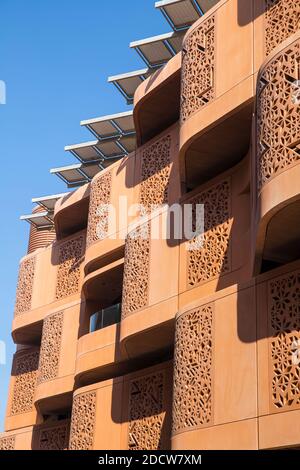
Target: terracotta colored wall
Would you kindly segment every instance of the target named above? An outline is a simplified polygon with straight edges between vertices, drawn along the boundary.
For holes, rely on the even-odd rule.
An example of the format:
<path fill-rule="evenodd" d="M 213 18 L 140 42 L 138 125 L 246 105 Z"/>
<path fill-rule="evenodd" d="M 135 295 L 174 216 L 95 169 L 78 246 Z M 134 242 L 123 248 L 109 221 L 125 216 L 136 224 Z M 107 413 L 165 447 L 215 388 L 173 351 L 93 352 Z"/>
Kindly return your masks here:
<path fill-rule="evenodd" d="M 35 226 L 31 225 L 30 228 L 28 247 L 28 254 L 32 253 L 40 248 L 43 248 L 48 246 L 54 241 L 56 237 L 56 233 L 54 228 L 46 229 L 37 229 Z M 39 212 L 43 212 L 45 210 L 41 207 L 36 207 L 33 211 L 34 214 Z"/>
<path fill-rule="evenodd" d="M 299 180 L 299 103 L 294 94 L 294 82 L 299 79 L 299 5 L 291 0 L 268 2 L 264 0 L 222 0 L 187 31 L 181 60 L 176 59 L 137 90 L 134 110 L 139 142 L 146 142 L 129 156 L 96 175 L 90 185 L 77 191 L 56 206 L 55 219 L 58 241 L 47 247 L 39 247 L 45 238 L 42 232 L 30 234 L 30 253 L 21 260 L 12 333 L 17 346 L 9 389 L 5 433 L 0 436 L 0 449 L 158 449 L 264 449 L 300 446 L 299 335 L 299 219 L 300 215 Z M 168 238 L 168 209 L 173 203 L 190 204 L 195 212 L 196 204 L 204 204 L 205 217 L 203 243 L 191 251 L 193 240 Z M 122 318 L 119 324 L 89 334 L 89 318 L 95 308 L 118 292 L 122 288 Z M 155 112 L 160 113 L 159 95 L 166 85 L 170 93 L 177 91 L 174 102 L 181 100 L 180 120 L 148 141 L 147 135 L 153 135 Z M 125 215 L 120 198 L 126 197 L 128 206 L 135 205 L 128 219 L 115 226 L 111 218 L 97 210 L 99 204 L 113 204 L 118 215 Z M 172 86 L 170 81 L 179 79 L 180 67 L 182 87 Z M 97 232 L 100 227 L 107 233 L 100 240 Z M 177 113 L 175 104 L 170 116 Z"/>
<path fill-rule="evenodd" d="M 121 449 L 128 450 L 149 449 L 156 450 L 161 448 L 166 449 L 170 448 L 171 401 L 172 391 L 172 363 L 163 363 L 157 366 L 127 375 L 79 389 L 74 393 L 70 439 L 70 450 L 95 449 Z"/>

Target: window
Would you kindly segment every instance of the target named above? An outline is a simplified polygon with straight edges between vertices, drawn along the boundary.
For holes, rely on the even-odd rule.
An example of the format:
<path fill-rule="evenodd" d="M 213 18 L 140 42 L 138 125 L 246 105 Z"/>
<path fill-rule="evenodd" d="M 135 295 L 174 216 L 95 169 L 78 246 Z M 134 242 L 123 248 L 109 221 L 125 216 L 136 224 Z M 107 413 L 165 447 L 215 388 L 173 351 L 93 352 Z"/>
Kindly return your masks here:
<path fill-rule="evenodd" d="M 90 333 L 94 332 L 120 322 L 121 316 L 121 302 L 101 310 L 91 315 L 90 320 Z"/>

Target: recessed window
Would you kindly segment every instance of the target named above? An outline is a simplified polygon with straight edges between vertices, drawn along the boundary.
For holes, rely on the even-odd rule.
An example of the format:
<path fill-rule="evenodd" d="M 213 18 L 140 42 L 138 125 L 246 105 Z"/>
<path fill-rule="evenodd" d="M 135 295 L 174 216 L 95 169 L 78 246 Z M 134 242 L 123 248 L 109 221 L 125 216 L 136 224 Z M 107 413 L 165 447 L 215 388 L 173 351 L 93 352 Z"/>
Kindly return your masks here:
<path fill-rule="evenodd" d="M 90 333 L 103 329 L 112 325 L 120 322 L 121 316 L 121 302 L 96 312 L 90 316 Z"/>

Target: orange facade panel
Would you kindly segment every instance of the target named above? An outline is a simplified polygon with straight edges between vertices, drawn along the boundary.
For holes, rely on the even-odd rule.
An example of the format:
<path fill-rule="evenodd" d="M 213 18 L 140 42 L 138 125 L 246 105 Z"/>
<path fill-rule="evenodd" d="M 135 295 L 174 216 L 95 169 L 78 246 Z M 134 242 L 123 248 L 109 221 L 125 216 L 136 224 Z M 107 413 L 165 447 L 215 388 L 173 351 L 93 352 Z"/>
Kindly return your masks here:
<path fill-rule="evenodd" d="M 274 449 L 300 446 L 299 429 L 300 392 L 299 251 L 300 181 L 299 114 L 300 12 L 298 3 L 287 0 L 220 0 L 186 31 L 182 50 L 136 89 L 133 114 L 137 136 L 137 149 L 95 175 L 89 184 L 58 200 L 54 212 L 55 239 L 45 242 L 49 234 L 32 230 L 29 254 L 21 259 L 12 332 L 17 349 L 13 362 L 6 419 L 6 432 L 0 436 L 0 449 L 142 450 L 235 449 Z M 197 231 L 199 210 L 203 215 L 201 231 Z"/>

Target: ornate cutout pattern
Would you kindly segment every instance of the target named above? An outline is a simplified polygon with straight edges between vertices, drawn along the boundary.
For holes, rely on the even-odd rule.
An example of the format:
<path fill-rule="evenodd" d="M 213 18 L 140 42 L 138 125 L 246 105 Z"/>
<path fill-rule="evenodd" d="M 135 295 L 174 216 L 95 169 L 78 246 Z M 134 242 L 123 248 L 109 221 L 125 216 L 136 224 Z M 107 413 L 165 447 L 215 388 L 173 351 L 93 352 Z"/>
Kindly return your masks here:
<path fill-rule="evenodd" d="M 39 366 L 38 383 L 40 383 L 52 380 L 56 378 L 58 374 L 60 357 L 60 353 L 63 324 L 63 311 L 49 316 L 44 320 L 40 356 Z"/>
<path fill-rule="evenodd" d="M 84 240 L 83 236 L 81 236 L 70 240 L 61 245 L 59 249 L 59 264 L 57 276 L 56 293 L 56 300 L 75 294 L 79 291 L 80 273 L 80 266 L 82 262 L 84 244 Z"/>
<path fill-rule="evenodd" d="M 91 192 L 88 223 L 87 236 L 87 247 L 100 240 L 99 234 L 107 234 L 108 230 L 109 216 L 105 206 L 110 203 L 111 195 L 111 185 L 112 177 L 111 172 L 108 172 L 103 175 L 93 180 L 91 186 Z"/>
<path fill-rule="evenodd" d="M 229 179 L 201 193 L 188 202 L 193 205 L 193 213 L 196 214 L 196 204 L 204 204 L 204 231 L 202 245 L 199 249 L 196 246 L 192 248 L 192 244 L 195 244 L 195 239 L 188 242 L 189 246 L 188 257 L 188 287 L 193 287 L 216 277 L 230 271 L 231 267 L 229 251 L 231 224 L 230 208 L 231 190 Z M 196 226 L 194 220 L 192 225 Z"/>
<path fill-rule="evenodd" d="M 15 382 L 13 392 L 11 408 L 11 415 L 18 415 L 16 414 L 31 412 L 33 408 L 33 402 L 37 379 L 39 359 L 39 351 L 35 351 L 30 353 L 22 354 L 15 358 L 15 368 L 14 366 Z"/>
<path fill-rule="evenodd" d="M 150 376 L 139 378 L 131 381 L 130 386 L 129 417 L 129 450 L 157 450 L 161 449 L 161 437 L 165 414 L 163 402 L 164 386 L 164 374 L 160 372 Z"/>
<path fill-rule="evenodd" d="M 93 446 L 95 422 L 96 408 L 96 392 L 93 391 L 79 395 L 74 398 L 73 403 L 70 438 L 70 450 L 92 450 Z"/>
<path fill-rule="evenodd" d="M 300 5 L 298 1 L 292 0 L 265 0 L 266 5 L 265 18 L 266 25 L 265 26 L 265 43 L 266 55 L 270 54 L 272 50 L 295 33 L 300 29 Z"/>
<path fill-rule="evenodd" d="M 189 34 L 183 46 L 181 93 L 181 122 L 186 121 L 191 115 L 210 102 L 215 98 L 215 16 L 211 15 L 207 20 L 202 22 L 196 29 Z"/>
<path fill-rule="evenodd" d="M 213 352 L 213 305 L 209 304 L 181 315 L 177 321 L 176 328 L 174 366 L 174 384 L 173 407 L 173 433 L 177 433 L 186 429 L 204 426 L 210 424 L 212 420 L 212 374 Z"/>
<path fill-rule="evenodd" d="M 273 177 L 293 164 L 299 162 L 300 158 L 300 148 L 299 144 L 300 136 L 300 122 L 299 118 L 300 104 L 299 90 L 296 85 L 300 77 L 300 41 L 297 41 L 276 57 L 267 65 L 259 78 L 257 94 L 257 135 L 258 139 L 257 156 L 257 170 L 258 190 Z"/>
<path fill-rule="evenodd" d="M 280 277 L 274 280 L 269 283 L 269 305 L 271 333 L 272 337 L 270 341 L 272 377 L 272 402 L 275 408 L 283 410 L 300 405 L 300 355 L 299 351 L 300 347 L 300 271 Z"/>
<path fill-rule="evenodd" d="M 21 262 L 20 266 L 18 279 L 16 300 L 15 309 L 15 315 L 18 315 L 28 311 L 31 309 L 33 286 L 34 279 L 35 265 L 36 260 L 35 257 L 29 257 Z"/>
<path fill-rule="evenodd" d="M 124 275 L 123 284 L 122 315 L 123 318 L 146 306 L 148 302 L 149 274 L 150 242 L 150 224 L 148 223 L 127 235 L 125 250 Z"/>
<path fill-rule="evenodd" d="M 167 135 L 145 149 L 142 156 L 142 178 L 140 198 L 140 202 L 143 212 L 146 214 L 151 212 L 151 208 L 155 208 L 161 205 L 168 203 L 168 190 L 171 167 L 170 153 L 171 145 L 171 136 Z"/>
<path fill-rule="evenodd" d="M 64 423 L 56 426 L 47 427 L 43 427 L 40 431 L 39 442 L 39 450 L 68 450 L 69 432 L 69 427 L 70 427 L 69 423 Z"/>
<path fill-rule="evenodd" d="M 10 437 L 6 437 L 0 438 L 0 451 L 10 451 L 15 449 L 15 436 L 8 436 Z"/>

